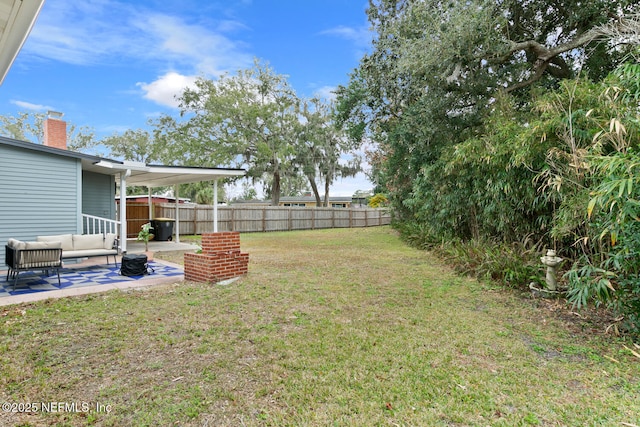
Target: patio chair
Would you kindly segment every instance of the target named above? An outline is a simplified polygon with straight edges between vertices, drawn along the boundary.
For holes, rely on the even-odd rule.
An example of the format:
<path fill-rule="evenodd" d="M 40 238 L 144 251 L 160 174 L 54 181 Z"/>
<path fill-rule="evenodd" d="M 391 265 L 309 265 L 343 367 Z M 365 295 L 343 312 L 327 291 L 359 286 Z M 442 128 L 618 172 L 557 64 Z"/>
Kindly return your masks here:
<path fill-rule="evenodd" d="M 14 280 L 13 287 L 14 291 L 18 278 L 20 272 L 40 270 L 49 275 L 51 270 L 57 274 L 59 288 L 61 287 L 60 274 L 59 270 L 62 266 L 62 250 L 60 242 L 24 242 L 13 239 L 9 239 L 8 243 L 5 247 L 5 264 L 9 267 L 6 280 L 8 282 L 10 278 Z"/>

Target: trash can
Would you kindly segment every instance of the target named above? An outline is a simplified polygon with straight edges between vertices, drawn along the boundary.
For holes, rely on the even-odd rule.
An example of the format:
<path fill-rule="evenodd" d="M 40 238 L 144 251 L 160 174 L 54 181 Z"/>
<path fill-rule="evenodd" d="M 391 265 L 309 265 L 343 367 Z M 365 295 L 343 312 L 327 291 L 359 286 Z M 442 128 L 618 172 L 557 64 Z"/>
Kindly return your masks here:
<path fill-rule="evenodd" d="M 171 218 L 157 218 L 151 221 L 151 223 L 153 228 L 154 240 L 159 241 L 167 241 L 172 240 L 173 231 L 175 220 Z"/>

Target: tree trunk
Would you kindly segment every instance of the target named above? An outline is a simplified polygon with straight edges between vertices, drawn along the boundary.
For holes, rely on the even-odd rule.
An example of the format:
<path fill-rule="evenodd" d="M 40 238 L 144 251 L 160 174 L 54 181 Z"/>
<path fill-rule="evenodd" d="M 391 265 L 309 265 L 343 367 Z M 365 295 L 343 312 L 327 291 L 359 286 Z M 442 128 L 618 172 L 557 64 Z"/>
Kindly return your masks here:
<path fill-rule="evenodd" d="M 321 207 L 322 203 L 315 180 L 315 176 L 309 175 L 307 175 L 309 182 L 315 197 L 316 201 L 316 206 Z"/>
<path fill-rule="evenodd" d="M 330 180 L 327 176 L 325 179 L 325 188 L 324 203 L 324 207 L 328 207 L 329 205 L 329 196 Z"/>
<path fill-rule="evenodd" d="M 279 172 L 275 171 L 273 175 L 272 192 L 272 206 L 277 206 L 279 205 L 280 193 L 281 189 L 280 188 L 280 176 Z"/>

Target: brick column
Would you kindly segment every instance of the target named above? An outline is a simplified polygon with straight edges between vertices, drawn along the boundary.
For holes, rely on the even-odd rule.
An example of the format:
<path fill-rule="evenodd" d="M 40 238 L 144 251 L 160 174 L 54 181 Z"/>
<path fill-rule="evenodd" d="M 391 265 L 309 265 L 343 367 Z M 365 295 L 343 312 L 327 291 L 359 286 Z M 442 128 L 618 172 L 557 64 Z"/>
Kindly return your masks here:
<path fill-rule="evenodd" d="M 214 283 L 248 274 L 249 253 L 241 253 L 240 248 L 240 237 L 239 232 L 218 232 L 216 233 L 207 233 L 202 235 L 202 253 L 186 253 L 184 260 L 184 272 L 185 280 L 200 282 L 207 282 Z"/>

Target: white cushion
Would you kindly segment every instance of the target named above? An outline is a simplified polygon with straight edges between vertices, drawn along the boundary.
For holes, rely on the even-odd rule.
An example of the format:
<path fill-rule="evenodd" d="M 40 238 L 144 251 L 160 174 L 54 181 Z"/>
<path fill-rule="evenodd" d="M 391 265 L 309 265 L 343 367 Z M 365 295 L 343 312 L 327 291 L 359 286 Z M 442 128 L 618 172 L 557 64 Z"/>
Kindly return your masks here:
<path fill-rule="evenodd" d="M 108 250 L 99 248 L 100 249 L 90 249 L 71 251 L 63 251 L 63 258 L 67 259 L 76 258 L 80 258 L 105 255 L 103 256 L 112 255 L 117 255 L 117 249 Z"/>
<path fill-rule="evenodd" d="M 60 247 L 64 250 L 74 250 L 74 245 L 73 241 L 72 234 L 62 234 L 64 235 L 41 236 L 37 236 L 36 240 L 39 242 L 52 241 L 57 241 L 61 243 Z"/>
<path fill-rule="evenodd" d="M 18 250 L 27 248 L 26 247 L 26 243 L 22 241 L 13 238 L 9 238 L 8 241 L 7 245 L 11 248 Z"/>
<path fill-rule="evenodd" d="M 104 249 L 113 249 L 114 243 L 116 238 L 116 234 L 111 233 L 107 233 L 104 237 L 104 246 L 103 244 Z"/>
<path fill-rule="evenodd" d="M 90 249 L 104 249 L 104 240 L 102 234 L 88 234 L 86 235 L 73 235 L 73 249 L 74 251 Z"/>
<path fill-rule="evenodd" d="M 51 249 L 49 248 L 56 249 L 61 248 L 61 242 L 59 241 L 39 241 L 35 242 L 26 242 L 25 247 L 25 249 Z"/>

